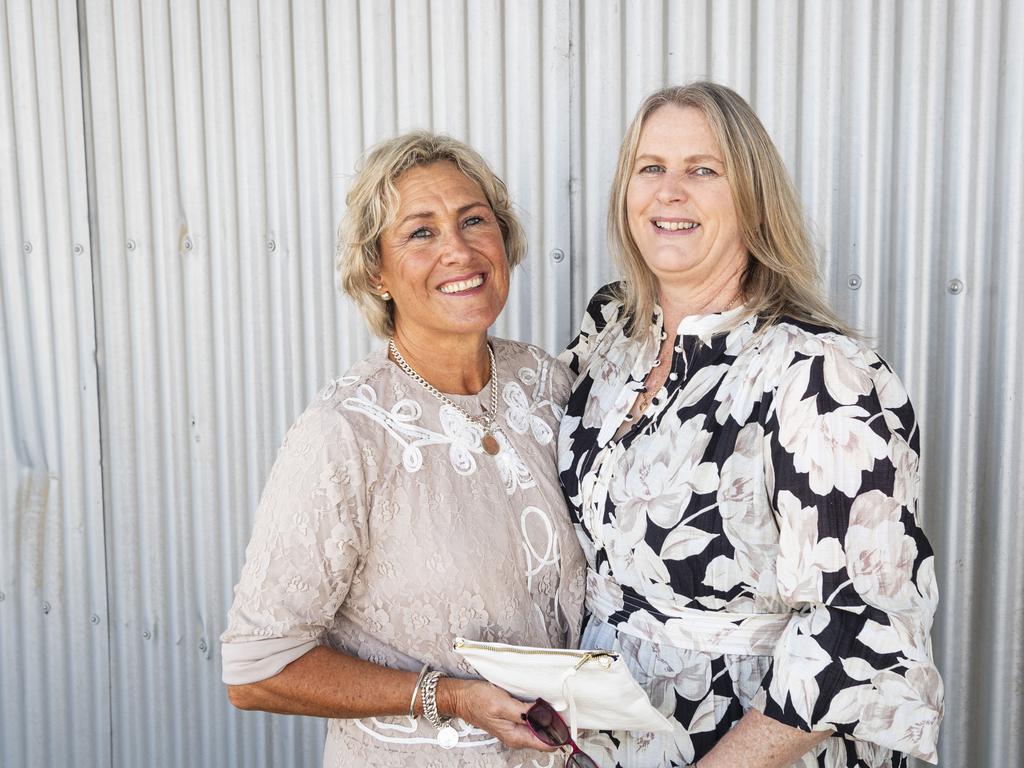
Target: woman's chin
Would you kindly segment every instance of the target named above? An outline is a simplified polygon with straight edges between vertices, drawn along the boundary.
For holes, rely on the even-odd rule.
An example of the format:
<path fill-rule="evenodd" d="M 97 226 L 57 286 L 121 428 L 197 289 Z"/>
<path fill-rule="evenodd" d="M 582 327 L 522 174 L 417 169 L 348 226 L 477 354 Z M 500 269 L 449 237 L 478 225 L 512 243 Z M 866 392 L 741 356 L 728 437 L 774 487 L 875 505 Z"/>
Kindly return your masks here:
<path fill-rule="evenodd" d="M 471 309 L 457 315 L 450 313 L 437 317 L 432 318 L 432 322 L 419 323 L 414 321 L 396 322 L 396 333 L 401 334 L 451 336 L 462 336 L 469 338 L 486 335 L 501 313 L 492 309 L 482 309 L 475 311 Z"/>

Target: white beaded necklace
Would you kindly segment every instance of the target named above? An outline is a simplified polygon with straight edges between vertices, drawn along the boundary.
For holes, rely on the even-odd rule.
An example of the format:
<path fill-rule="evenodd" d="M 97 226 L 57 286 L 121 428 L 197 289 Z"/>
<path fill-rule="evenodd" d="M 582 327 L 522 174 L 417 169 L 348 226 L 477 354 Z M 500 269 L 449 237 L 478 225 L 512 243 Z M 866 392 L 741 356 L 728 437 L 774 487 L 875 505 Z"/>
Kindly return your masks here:
<path fill-rule="evenodd" d="M 388 348 L 395 361 L 402 370 L 416 382 L 442 402 L 454 408 L 468 420 L 482 427 L 484 432 L 481 442 L 483 450 L 490 455 L 496 455 L 500 450 L 500 446 L 493 434 L 493 425 L 497 414 L 498 398 L 498 387 L 496 363 L 492 346 L 487 344 L 490 366 L 490 389 L 491 401 L 489 410 L 478 416 L 471 415 L 468 411 L 432 385 L 409 365 L 399 351 L 393 337 L 388 339 Z"/>

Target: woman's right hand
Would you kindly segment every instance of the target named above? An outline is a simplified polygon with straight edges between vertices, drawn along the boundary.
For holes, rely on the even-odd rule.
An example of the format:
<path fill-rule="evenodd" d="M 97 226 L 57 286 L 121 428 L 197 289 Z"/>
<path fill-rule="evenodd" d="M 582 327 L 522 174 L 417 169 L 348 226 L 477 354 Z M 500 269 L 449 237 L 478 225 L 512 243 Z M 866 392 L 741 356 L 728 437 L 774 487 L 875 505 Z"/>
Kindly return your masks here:
<path fill-rule="evenodd" d="M 437 695 L 438 708 L 441 714 L 457 717 L 497 738 L 507 747 L 515 749 L 531 749 L 550 753 L 558 749 L 547 745 L 536 737 L 523 719 L 532 704 L 519 701 L 502 689 L 488 682 L 480 680 L 465 680 L 445 677 L 438 680 Z"/>

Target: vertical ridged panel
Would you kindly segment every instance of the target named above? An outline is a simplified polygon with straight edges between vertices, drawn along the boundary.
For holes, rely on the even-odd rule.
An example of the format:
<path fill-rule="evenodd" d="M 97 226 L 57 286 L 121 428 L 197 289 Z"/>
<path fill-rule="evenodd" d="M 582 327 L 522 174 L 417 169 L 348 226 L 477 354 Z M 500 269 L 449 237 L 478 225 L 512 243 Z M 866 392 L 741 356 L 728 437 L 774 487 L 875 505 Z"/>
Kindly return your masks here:
<path fill-rule="evenodd" d="M 0 1 L 0 369 L 0 613 L 0 763 L 6 766 L 64 765 L 74 758 L 84 764 L 108 764 L 110 759 L 110 720 L 101 456 L 96 373 L 93 293 L 77 13 L 74 3 Z"/>
<path fill-rule="evenodd" d="M 332 264 L 336 230 L 356 160 L 366 147 L 399 131 L 425 127 L 469 140 L 508 182 L 531 246 L 496 331 L 557 350 L 567 340 L 592 290 L 615 276 L 604 245 L 607 196 L 622 131 L 643 96 L 658 86 L 709 76 L 731 85 L 752 101 L 792 171 L 823 255 L 823 271 L 837 308 L 872 339 L 905 379 L 920 414 L 924 446 L 923 522 L 937 550 L 942 602 L 934 636 L 949 709 L 940 747 L 942 766 L 997 766 L 1021 750 L 1024 665 L 1024 527 L 1015 507 L 1024 490 L 1019 342 L 1024 234 L 1024 60 L 1013 34 L 1024 27 L 1022 0 L 843 2 L 666 0 L 647 2 L 435 0 L 178 3 L 171 0 L 80 0 L 79 6 L 54 0 L 0 0 L 0 549 L 0 761 L 5 765 L 319 765 L 323 722 L 233 711 L 220 684 L 217 645 L 258 496 L 284 431 L 321 384 L 377 345 L 348 301 L 337 295 Z"/>

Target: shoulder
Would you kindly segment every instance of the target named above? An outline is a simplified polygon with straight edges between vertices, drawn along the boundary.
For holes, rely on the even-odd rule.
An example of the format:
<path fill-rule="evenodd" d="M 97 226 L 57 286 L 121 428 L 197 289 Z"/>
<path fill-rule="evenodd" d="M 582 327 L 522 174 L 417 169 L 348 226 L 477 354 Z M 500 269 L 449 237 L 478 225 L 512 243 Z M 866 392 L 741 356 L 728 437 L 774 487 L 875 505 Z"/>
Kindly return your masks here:
<path fill-rule="evenodd" d="M 567 364 L 535 345 L 523 342 L 496 338 L 491 338 L 499 371 L 508 382 L 516 382 L 535 396 L 544 395 L 563 403 L 567 398 L 572 375 Z"/>
<path fill-rule="evenodd" d="M 354 364 L 344 374 L 329 381 L 319 390 L 290 429 L 288 434 L 310 435 L 320 432 L 329 432 L 349 438 L 357 436 L 366 429 L 365 419 L 353 418 L 352 403 L 359 401 L 376 404 L 379 399 L 378 395 L 387 391 L 387 383 L 392 375 L 386 356 L 382 350 L 376 350 Z"/>
<path fill-rule="evenodd" d="M 760 349 L 770 367 L 778 366 L 778 395 L 781 401 L 795 402 L 815 398 L 818 408 L 834 409 L 852 407 L 863 413 L 901 413 L 901 423 L 913 422 L 913 417 L 909 397 L 903 383 L 887 362 L 873 349 L 864 342 L 830 328 L 785 318 L 764 333 Z"/>
<path fill-rule="evenodd" d="M 850 336 L 833 328 L 784 317 L 779 323 L 764 331 L 763 338 L 759 345 L 761 354 L 781 355 L 787 367 L 805 361 L 819 360 L 837 368 L 869 371 L 884 370 L 891 371 L 891 367 L 877 352 L 862 340 Z"/>
<path fill-rule="evenodd" d="M 600 333 L 607 327 L 623 319 L 623 303 L 621 298 L 623 294 L 623 281 L 617 281 L 605 285 L 598 289 L 589 300 L 581 326 L 581 332 L 592 324 L 594 333 Z"/>
<path fill-rule="evenodd" d="M 621 326 L 624 321 L 623 303 L 621 299 L 622 282 L 614 282 L 601 287 L 590 299 L 582 318 L 577 335 L 558 358 L 568 365 L 573 374 L 577 374 L 587 366 L 594 350 L 611 329 Z"/>

